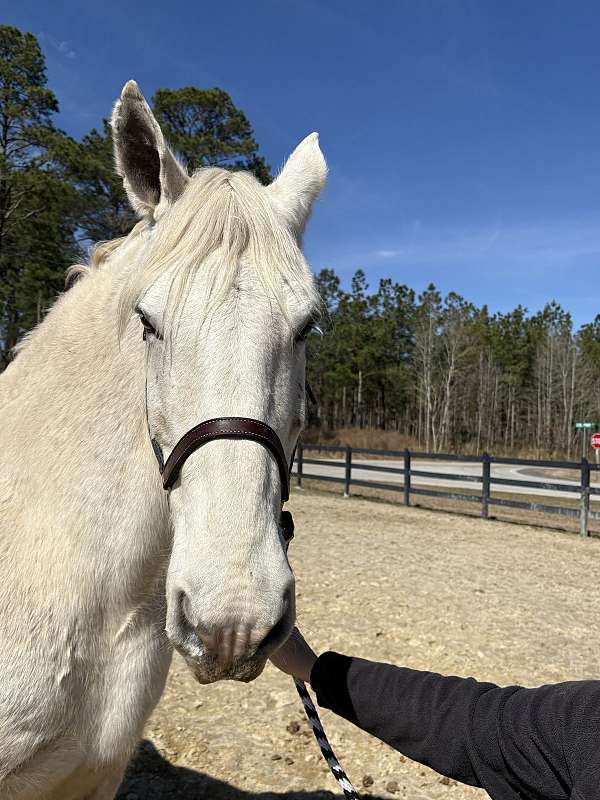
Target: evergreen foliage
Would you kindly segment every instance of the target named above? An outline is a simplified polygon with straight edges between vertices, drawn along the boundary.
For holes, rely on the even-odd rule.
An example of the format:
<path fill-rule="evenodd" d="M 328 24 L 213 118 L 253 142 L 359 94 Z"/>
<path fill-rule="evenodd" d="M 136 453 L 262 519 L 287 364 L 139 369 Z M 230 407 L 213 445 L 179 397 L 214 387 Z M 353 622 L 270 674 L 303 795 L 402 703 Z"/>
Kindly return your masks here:
<path fill-rule="evenodd" d="M 220 88 L 204 89 L 193 87 L 185 87 L 178 89 L 158 89 L 152 99 L 153 110 L 167 140 L 176 152 L 183 157 L 189 171 L 205 166 L 216 166 L 232 169 L 243 169 L 253 172 L 264 185 L 271 181 L 269 167 L 258 153 L 258 147 L 250 124 L 244 113 L 235 107 L 229 95 Z"/>
<path fill-rule="evenodd" d="M 39 321 L 47 303 L 53 299 L 64 283 L 64 270 L 77 254 L 73 234 L 77 198 L 72 186 L 65 179 L 58 156 L 65 148 L 67 137 L 53 126 L 52 117 L 59 107 L 55 96 L 46 86 L 44 57 L 34 36 L 10 26 L 0 26 L 0 368 L 6 365 L 10 351 L 21 334 Z"/>
<path fill-rule="evenodd" d="M 115 174 L 110 127 L 105 119 L 101 130 L 93 129 L 78 143 L 55 127 L 52 119 L 60 107 L 47 83 L 44 57 L 36 37 L 11 26 L 0 26 L 0 371 L 7 365 L 16 341 L 42 318 L 45 311 L 64 287 L 65 268 L 82 259 L 91 244 L 128 234 L 136 220 L 122 187 L 122 179 Z M 271 180 L 269 169 L 259 151 L 249 121 L 224 90 L 188 87 L 176 90 L 158 89 L 153 100 L 155 113 L 175 151 L 181 155 L 191 170 L 208 165 L 250 170 L 265 184 Z"/>
<path fill-rule="evenodd" d="M 101 132 L 93 128 L 71 152 L 68 160 L 71 179 L 77 188 L 80 196 L 81 208 L 79 219 L 80 234 L 83 240 L 90 243 L 109 240 L 127 235 L 135 223 L 136 216 L 131 207 L 123 187 L 123 179 L 116 173 L 114 164 L 112 136 L 109 122 L 105 118 Z"/>
<path fill-rule="evenodd" d="M 343 290 L 334 269 L 323 269 L 316 278 L 324 303 L 326 336 L 309 341 L 309 378 L 320 403 L 311 412 L 310 424 L 323 430 L 357 427 L 399 431 L 417 446 L 433 451 L 519 451 L 575 456 L 577 420 L 600 421 L 600 316 L 575 332 L 570 314 L 554 301 L 534 315 L 519 305 L 511 312 L 491 314 L 486 306 L 478 308 L 454 292 L 443 297 L 433 284 L 417 295 L 413 289 L 385 278 L 372 293 L 362 270 L 355 272 L 349 291 Z M 110 128 L 106 121 L 77 142 L 53 126 L 59 102 L 46 84 L 45 61 L 36 37 L 10 26 L 0 26 L 0 371 L 8 362 L 12 348 L 22 334 L 36 324 L 64 286 L 64 270 L 93 242 L 126 235 L 136 220 L 114 169 Z M 266 185 L 271 177 L 246 116 L 222 89 L 158 89 L 153 98 L 154 111 L 171 145 L 191 170 L 207 165 L 250 170 Z"/>
<path fill-rule="evenodd" d="M 334 270 L 324 270 L 317 277 L 325 308 L 325 336 L 309 338 L 309 379 L 319 403 L 311 412 L 311 425 L 324 431 L 358 427 L 401 432 L 416 446 L 429 451 L 512 452 L 576 455 L 578 441 L 574 423 L 579 420 L 600 421 L 600 315 L 576 333 L 570 316 L 557 302 L 549 302 L 542 311 L 531 315 L 522 305 L 509 312 L 490 315 L 486 306 L 479 308 L 452 291 L 444 298 L 432 284 L 418 296 L 408 287 L 384 278 L 375 292 L 369 293 L 362 270 L 355 274 L 350 292 L 343 292 Z"/>

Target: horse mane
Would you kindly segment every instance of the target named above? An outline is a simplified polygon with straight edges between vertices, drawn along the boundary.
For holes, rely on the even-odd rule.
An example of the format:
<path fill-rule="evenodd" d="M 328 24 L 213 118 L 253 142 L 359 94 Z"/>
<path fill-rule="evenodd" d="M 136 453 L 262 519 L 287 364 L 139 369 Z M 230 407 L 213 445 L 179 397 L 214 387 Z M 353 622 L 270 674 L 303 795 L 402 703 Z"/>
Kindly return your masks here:
<path fill-rule="evenodd" d="M 168 269 L 174 269 L 164 323 L 171 325 L 199 269 L 205 270 L 210 293 L 207 311 L 219 303 L 234 284 L 242 257 L 257 272 L 267 296 L 273 297 L 287 318 L 287 291 L 302 292 L 310 305 L 319 306 L 320 300 L 311 274 L 294 236 L 278 217 L 265 188 L 248 172 L 233 172 L 212 166 L 195 171 L 182 195 L 160 218 L 160 235 L 149 237 L 143 256 L 133 268 L 120 296 L 118 317 L 119 331 L 123 332 L 131 316 L 132 309 L 146 289 Z"/>
<path fill-rule="evenodd" d="M 127 240 L 136 237 L 144 231 L 148 229 L 149 224 L 146 218 L 138 221 L 127 235 L 110 240 L 96 242 L 91 249 L 88 264 L 76 264 L 72 265 L 66 270 L 65 279 L 65 288 L 68 289 L 80 279 L 84 277 L 94 270 L 100 268 L 103 263 Z"/>
<path fill-rule="evenodd" d="M 313 308 L 320 308 L 322 302 L 295 237 L 280 220 L 263 186 L 248 172 L 233 172 L 219 168 L 207 167 L 195 171 L 181 197 L 165 211 L 160 220 L 160 236 L 148 237 L 147 245 L 143 249 L 144 257 L 127 266 L 129 276 L 120 292 L 117 317 L 118 333 L 122 335 L 131 317 L 132 310 L 141 295 L 167 269 L 174 267 L 165 320 L 165 326 L 176 316 L 199 268 L 206 270 L 210 296 L 207 313 L 222 300 L 234 283 L 242 257 L 247 256 L 248 263 L 256 270 L 267 295 L 274 298 L 288 321 L 286 291 L 302 292 L 304 301 Z M 66 272 L 65 285 L 67 289 L 102 267 L 117 254 L 122 245 L 152 231 L 153 223 L 147 217 L 139 221 L 126 236 L 107 241 L 99 241 L 91 249 L 88 264 L 73 264 Z M 12 350 L 14 357 L 25 349 L 39 325 L 21 338 Z"/>

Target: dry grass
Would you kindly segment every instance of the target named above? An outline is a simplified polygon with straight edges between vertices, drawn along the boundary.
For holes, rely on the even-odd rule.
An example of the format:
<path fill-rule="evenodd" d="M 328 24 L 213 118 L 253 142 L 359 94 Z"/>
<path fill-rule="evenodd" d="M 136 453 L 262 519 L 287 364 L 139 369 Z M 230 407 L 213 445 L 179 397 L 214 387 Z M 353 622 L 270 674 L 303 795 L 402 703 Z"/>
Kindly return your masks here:
<path fill-rule="evenodd" d="M 448 674 L 470 675 L 504 684 L 534 684 L 598 676 L 600 639 L 596 620 L 600 612 L 597 572 L 600 542 L 550 534 L 539 529 L 393 505 L 389 503 L 304 491 L 294 493 L 291 502 L 297 529 L 290 556 L 297 576 L 299 623 L 318 651 L 329 649 Z M 207 687 L 197 685 L 179 658 L 174 662 L 165 695 L 146 727 L 150 742 L 133 766 L 119 796 L 159 800 L 317 800 L 336 788 L 309 732 L 291 681 L 269 666 L 259 679 L 248 685 L 226 682 Z M 365 775 L 372 775 L 374 783 L 364 794 L 408 800 L 473 800 L 487 797 L 483 791 L 441 782 L 437 774 L 408 760 L 329 712 L 323 712 L 324 723 L 337 753 L 359 788 Z M 399 785 L 394 795 L 386 789 L 392 780 Z"/>
<path fill-rule="evenodd" d="M 390 450 L 419 449 L 415 439 L 394 431 L 389 431 L 351 428 L 332 431 L 324 431 L 313 429 L 309 429 L 302 434 L 302 441 L 308 444 L 321 444 L 333 446 L 346 446 Z"/>
<path fill-rule="evenodd" d="M 417 439 L 395 431 L 387 431 L 376 429 L 342 428 L 332 431 L 310 428 L 303 433 L 302 438 L 306 444 L 317 444 L 358 447 L 389 450 L 401 450 L 408 449 L 418 451 L 425 451 L 424 446 Z M 490 451 L 493 456 L 513 458 L 561 460 L 579 461 L 581 457 L 580 450 L 568 456 L 566 452 L 558 451 L 549 451 L 526 447 L 510 448 L 499 446 Z M 474 443 L 467 443 L 459 448 L 455 448 L 449 451 L 464 455 L 481 455 L 482 451 L 477 449 Z M 590 462 L 594 462 L 594 455 L 591 451 L 588 457 Z"/>

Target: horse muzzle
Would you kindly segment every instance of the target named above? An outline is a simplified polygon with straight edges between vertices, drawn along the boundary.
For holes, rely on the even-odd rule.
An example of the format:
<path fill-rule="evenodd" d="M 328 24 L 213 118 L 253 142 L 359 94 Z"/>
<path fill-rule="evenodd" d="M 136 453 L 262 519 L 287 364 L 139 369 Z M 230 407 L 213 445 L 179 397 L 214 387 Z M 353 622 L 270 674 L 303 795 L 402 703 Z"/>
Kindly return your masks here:
<path fill-rule="evenodd" d="M 259 657 L 258 655 L 235 658 L 227 665 L 223 665 L 216 656 L 207 653 L 199 659 L 183 654 L 184 660 L 197 681 L 201 684 L 208 684 L 223 680 L 234 680 L 242 682 L 250 682 L 261 674 L 267 661 L 266 657 Z"/>
<path fill-rule="evenodd" d="M 211 624 L 197 618 L 188 596 L 181 589 L 168 612 L 167 621 L 167 635 L 173 646 L 184 658 L 199 682 L 210 683 L 218 680 L 231 679 L 247 682 L 257 677 L 262 671 L 269 655 L 277 649 L 288 637 L 293 627 L 295 616 L 295 602 L 294 583 L 292 579 L 284 592 L 273 621 L 265 623 L 242 614 L 219 615 L 218 623 L 214 618 Z"/>

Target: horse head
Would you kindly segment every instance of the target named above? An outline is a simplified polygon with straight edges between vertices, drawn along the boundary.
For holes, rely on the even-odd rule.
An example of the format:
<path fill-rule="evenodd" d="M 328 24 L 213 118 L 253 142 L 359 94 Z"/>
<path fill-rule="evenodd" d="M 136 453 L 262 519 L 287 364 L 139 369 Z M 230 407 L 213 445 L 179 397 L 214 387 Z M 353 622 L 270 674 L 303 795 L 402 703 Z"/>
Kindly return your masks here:
<path fill-rule="evenodd" d="M 206 167 L 189 176 L 167 147 L 161 129 L 134 81 L 128 82 L 115 106 L 112 123 L 116 162 L 132 206 L 147 222 L 146 240 L 122 290 L 120 302 L 122 329 L 139 317 L 139 334 L 145 341 L 148 447 L 165 461 L 186 432 L 202 421 L 229 416 L 261 421 L 275 433 L 289 464 L 305 418 L 305 339 L 318 318 L 320 306 L 312 275 L 301 253 L 301 237 L 313 203 L 325 184 L 326 166 L 315 133 L 300 143 L 272 184 L 263 187 L 251 173 Z M 169 491 L 169 512 L 173 535 L 167 578 L 167 636 L 203 683 L 225 678 L 251 680 L 260 673 L 269 654 L 289 636 L 295 617 L 294 579 L 279 524 L 283 487 L 277 460 L 258 440 L 216 437 L 187 455 Z"/>

